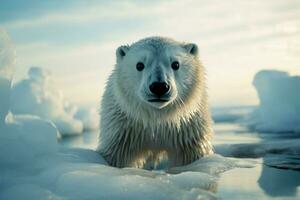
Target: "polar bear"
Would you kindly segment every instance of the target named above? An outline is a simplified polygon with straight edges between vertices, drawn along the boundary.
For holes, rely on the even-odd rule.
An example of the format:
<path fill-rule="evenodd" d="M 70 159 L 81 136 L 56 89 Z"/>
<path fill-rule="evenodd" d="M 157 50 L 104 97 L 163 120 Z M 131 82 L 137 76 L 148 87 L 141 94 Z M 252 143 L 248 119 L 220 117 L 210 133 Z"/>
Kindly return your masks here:
<path fill-rule="evenodd" d="M 157 162 L 162 154 L 168 156 L 169 167 L 183 166 L 190 163 L 205 155 L 213 153 L 211 142 L 212 133 L 210 112 L 208 107 L 204 68 L 198 58 L 198 46 L 193 43 L 186 43 L 163 37 L 149 37 L 128 45 L 120 46 L 116 51 L 116 65 L 108 80 L 102 99 L 100 114 L 100 127 L 99 144 L 97 150 L 110 165 L 117 167 L 145 167 L 145 161 L 152 163 Z"/>

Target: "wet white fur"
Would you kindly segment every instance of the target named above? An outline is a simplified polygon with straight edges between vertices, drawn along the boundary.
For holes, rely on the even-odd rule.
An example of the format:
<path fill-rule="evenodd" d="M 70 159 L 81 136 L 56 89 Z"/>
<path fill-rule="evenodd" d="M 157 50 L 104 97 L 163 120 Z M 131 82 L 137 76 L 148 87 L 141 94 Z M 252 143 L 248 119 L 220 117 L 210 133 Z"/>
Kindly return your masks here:
<path fill-rule="evenodd" d="M 122 46 L 117 49 L 117 63 L 113 71 L 108 80 L 104 94 L 102 99 L 100 117 L 100 133 L 98 151 L 107 161 L 110 165 L 118 167 L 139 167 L 144 165 L 146 159 L 150 162 L 155 161 L 164 152 L 169 158 L 170 167 L 184 165 L 190 163 L 204 155 L 212 153 L 212 146 L 210 141 L 212 133 L 211 124 L 211 118 L 208 108 L 204 73 L 204 69 L 198 58 L 197 46 L 194 44 L 182 43 L 168 38 L 158 37 L 151 37 L 139 41 L 129 46 Z M 148 89 L 151 82 L 156 81 L 158 74 L 163 80 L 168 82 L 171 86 L 170 101 L 165 103 L 150 103 L 146 100 L 151 94 Z M 136 70 L 136 62 L 141 62 L 145 63 L 145 69 L 141 72 Z M 171 63 L 177 60 L 180 64 L 179 70 L 175 71 L 171 68 Z"/>

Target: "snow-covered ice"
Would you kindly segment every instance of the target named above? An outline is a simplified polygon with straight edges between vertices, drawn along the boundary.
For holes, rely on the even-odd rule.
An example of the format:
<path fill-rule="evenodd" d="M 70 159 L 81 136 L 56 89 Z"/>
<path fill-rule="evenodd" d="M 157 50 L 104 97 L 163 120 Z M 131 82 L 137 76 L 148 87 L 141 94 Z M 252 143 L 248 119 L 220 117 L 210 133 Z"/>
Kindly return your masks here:
<path fill-rule="evenodd" d="M 264 70 L 257 73 L 254 78 L 253 83 L 257 91 L 260 102 L 259 108 L 253 113 L 248 124 L 250 126 L 254 128 L 255 130 L 263 132 L 300 132 L 300 76 L 290 76 L 287 72 L 272 70 Z"/>
<path fill-rule="evenodd" d="M 0 126 L 0 178 L 0 199 L 103 199 L 126 199 L 130 200 L 139 199 L 179 199 L 217 199 L 215 192 L 217 186 L 218 174 L 235 167 L 235 162 L 223 157 L 217 155 L 209 156 L 197 161 L 189 167 L 171 170 L 174 174 L 170 174 L 163 171 L 149 171 L 141 169 L 126 168 L 120 169 L 108 166 L 101 156 L 96 152 L 92 150 L 61 147 L 57 143 L 56 138 L 57 130 L 53 124 L 36 117 L 23 116 L 19 117 L 10 115 L 6 124 Z"/>
<path fill-rule="evenodd" d="M 24 199 L 24 197 L 31 199 L 142 199 L 216 199 L 216 195 L 213 193 L 216 189 L 217 181 L 217 175 L 221 166 L 222 170 L 230 170 L 233 166 L 228 167 L 228 159 L 218 156 L 213 156 L 196 162 L 200 163 L 201 171 L 205 171 L 210 172 L 184 172 L 177 174 L 169 174 L 162 171 L 148 171 L 140 169 L 132 169 L 130 168 L 120 169 L 107 166 L 104 160 L 93 150 L 58 148 L 55 138 L 54 127 L 44 122 L 32 121 L 28 119 L 16 127 L 21 121 L 14 121 L 8 124 L 8 129 L 1 136 L 1 143 L 5 142 L 8 145 L 1 145 L 1 152 L 6 152 L 1 155 L 1 165 L 0 174 L 1 178 L 0 195 L 0 199 Z M 23 126 L 34 127 L 41 123 L 38 127 L 29 129 Z M 40 137 L 42 131 L 44 137 Z M 18 128 L 19 132 L 14 131 Z M 219 165 L 218 169 L 214 166 Z"/>
<path fill-rule="evenodd" d="M 177 174 L 170 174 L 163 171 L 150 171 L 130 168 L 120 169 L 107 166 L 106 163 L 99 154 L 92 150 L 60 147 L 56 141 L 56 128 L 50 123 L 37 118 L 11 118 L 5 126 L 1 126 L 0 173 L 1 180 L 0 189 L 0 199 L 24 199 L 25 197 L 29 199 L 129 199 L 127 200 L 139 199 L 216 199 L 215 192 L 219 173 L 233 168 L 235 162 L 220 156 L 215 155 L 199 160 L 193 168 L 193 172 L 182 167 L 180 171 L 176 171 Z"/>

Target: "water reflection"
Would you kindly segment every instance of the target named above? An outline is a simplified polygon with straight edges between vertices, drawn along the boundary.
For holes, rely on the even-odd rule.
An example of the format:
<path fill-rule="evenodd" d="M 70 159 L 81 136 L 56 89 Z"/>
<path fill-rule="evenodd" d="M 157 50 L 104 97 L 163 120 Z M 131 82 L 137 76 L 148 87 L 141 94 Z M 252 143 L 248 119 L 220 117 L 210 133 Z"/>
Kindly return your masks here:
<path fill-rule="evenodd" d="M 289 196 L 296 197 L 297 193 L 297 189 L 300 185 L 300 174 L 298 171 L 288 170 L 282 170 L 265 166 L 264 165 L 260 177 L 258 181 L 260 187 L 263 189 L 265 193 L 273 197 L 278 197 Z"/>
<path fill-rule="evenodd" d="M 241 133 L 239 125 L 230 123 L 232 124 L 215 124 L 215 130 L 216 134 L 215 139 L 216 151 L 225 156 L 244 158 L 254 158 L 262 164 L 252 169 L 234 169 L 221 176 L 219 195 L 225 199 L 271 199 L 275 198 L 284 199 L 300 199 L 300 144 L 300 139 L 298 135 L 292 134 L 268 134 L 248 132 Z"/>

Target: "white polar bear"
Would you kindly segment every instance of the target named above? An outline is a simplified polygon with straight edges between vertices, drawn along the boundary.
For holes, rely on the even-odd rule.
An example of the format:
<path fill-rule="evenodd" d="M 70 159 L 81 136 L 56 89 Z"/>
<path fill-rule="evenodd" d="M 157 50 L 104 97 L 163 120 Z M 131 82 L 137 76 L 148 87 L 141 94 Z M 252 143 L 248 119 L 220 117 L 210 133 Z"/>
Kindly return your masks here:
<path fill-rule="evenodd" d="M 204 69 L 198 58 L 198 48 L 196 44 L 179 42 L 172 39 L 161 37 L 150 37 L 141 40 L 129 46 L 121 46 L 116 50 L 117 63 L 108 80 L 101 104 L 99 145 L 97 150 L 106 160 L 110 165 L 118 167 L 142 167 L 146 160 L 155 161 L 163 153 L 169 157 L 169 167 L 186 165 L 198 159 L 204 155 L 213 153 L 211 142 L 212 131 L 210 113 L 208 107 L 204 73 Z"/>

